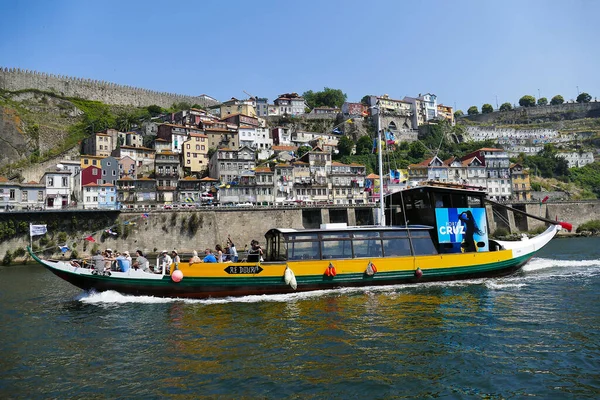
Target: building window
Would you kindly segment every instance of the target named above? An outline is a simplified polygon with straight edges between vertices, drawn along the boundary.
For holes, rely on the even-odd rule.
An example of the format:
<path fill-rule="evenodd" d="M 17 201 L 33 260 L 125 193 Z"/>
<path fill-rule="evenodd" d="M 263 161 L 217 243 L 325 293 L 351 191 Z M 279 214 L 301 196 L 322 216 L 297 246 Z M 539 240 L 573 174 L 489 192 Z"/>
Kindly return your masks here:
<path fill-rule="evenodd" d="M 54 185 L 54 181 L 53 177 L 48 177 L 48 185 L 49 187 L 53 187 Z"/>
<path fill-rule="evenodd" d="M 28 200 L 28 191 L 23 191 L 22 194 L 22 200 L 23 202 L 27 202 Z"/>
<path fill-rule="evenodd" d="M 66 177 L 62 177 L 62 187 L 68 187 L 68 178 Z"/>
<path fill-rule="evenodd" d="M 43 197 L 44 193 L 43 191 L 38 191 L 38 196 L 37 201 L 41 202 L 42 200 L 43 202 Z"/>
<path fill-rule="evenodd" d="M 11 200 L 15 200 L 15 189 L 10 189 L 9 195 L 9 199 Z"/>

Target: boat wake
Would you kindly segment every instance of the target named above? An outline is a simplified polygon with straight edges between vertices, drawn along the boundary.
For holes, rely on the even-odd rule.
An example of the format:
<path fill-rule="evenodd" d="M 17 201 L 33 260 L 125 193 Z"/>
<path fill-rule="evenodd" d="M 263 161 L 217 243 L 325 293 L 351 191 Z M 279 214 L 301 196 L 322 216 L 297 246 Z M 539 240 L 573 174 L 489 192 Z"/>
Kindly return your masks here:
<path fill-rule="evenodd" d="M 76 300 L 86 304 L 127 304 L 138 303 L 142 304 L 179 303 L 211 305 L 215 304 L 238 303 L 283 302 L 290 302 L 333 295 L 338 296 L 356 294 L 397 293 L 401 292 L 427 290 L 438 287 L 467 287 L 477 285 L 483 285 L 490 290 L 518 290 L 541 280 L 568 278 L 584 278 L 600 275 L 600 259 L 582 260 L 562 260 L 543 258 L 534 258 L 524 266 L 521 273 L 501 278 L 488 278 L 443 282 L 433 282 L 416 285 L 412 284 L 405 284 L 385 286 L 376 286 L 353 288 L 344 288 L 306 292 L 299 292 L 286 294 L 233 297 L 213 299 L 193 299 L 165 298 L 150 296 L 142 296 L 124 295 L 115 291 L 97 292 L 83 292 Z"/>

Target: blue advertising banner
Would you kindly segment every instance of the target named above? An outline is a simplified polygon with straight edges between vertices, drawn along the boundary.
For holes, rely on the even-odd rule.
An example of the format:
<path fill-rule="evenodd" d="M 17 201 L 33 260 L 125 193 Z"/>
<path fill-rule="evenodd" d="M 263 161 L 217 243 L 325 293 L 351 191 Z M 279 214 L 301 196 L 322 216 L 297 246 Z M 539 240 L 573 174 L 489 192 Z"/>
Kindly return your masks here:
<path fill-rule="evenodd" d="M 467 252 L 488 251 L 489 247 L 488 245 L 487 224 L 485 208 L 435 208 L 438 238 L 442 252 L 447 253 Z"/>

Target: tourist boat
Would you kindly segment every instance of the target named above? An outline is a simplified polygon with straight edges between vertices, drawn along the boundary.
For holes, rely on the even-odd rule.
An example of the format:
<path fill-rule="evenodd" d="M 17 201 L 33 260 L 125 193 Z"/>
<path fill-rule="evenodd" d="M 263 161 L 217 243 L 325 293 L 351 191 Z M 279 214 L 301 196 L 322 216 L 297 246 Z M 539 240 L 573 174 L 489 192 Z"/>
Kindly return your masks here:
<path fill-rule="evenodd" d="M 77 266 L 62 260 L 43 260 L 29 250 L 32 257 L 59 277 L 82 289 L 100 291 L 114 290 L 124 294 L 168 297 L 199 298 L 275 294 L 353 287 L 389 285 L 503 276 L 517 271 L 563 227 L 569 228 L 569 224 L 536 217 L 549 223 L 549 227 L 537 236 L 517 241 L 502 241 L 488 238 L 485 190 L 458 185 L 428 184 L 402 190 L 386 197 L 384 209 L 386 213 L 379 217 L 391 220 L 391 225 L 351 226 L 344 224 L 326 224 L 317 229 L 296 229 L 274 228 L 265 233 L 264 261 L 249 258 L 240 262 L 218 263 L 179 264 L 179 272 L 156 274 L 131 269 L 127 272 L 111 271 L 110 275 L 95 274 L 93 269 Z"/>

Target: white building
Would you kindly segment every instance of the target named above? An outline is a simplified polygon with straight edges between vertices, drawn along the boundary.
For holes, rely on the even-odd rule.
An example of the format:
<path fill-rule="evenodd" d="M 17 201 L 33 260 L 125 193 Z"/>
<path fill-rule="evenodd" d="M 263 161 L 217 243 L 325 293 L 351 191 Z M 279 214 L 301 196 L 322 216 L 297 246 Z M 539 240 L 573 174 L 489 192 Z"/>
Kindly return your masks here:
<path fill-rule="evenodd" d="M 582 167 L 586 165 L 594 162 L 594 156 L 592 152 L 558 152 L 556 157 L 560 157 L 567 160 L 569 168 Z"/>
<path fill-rule="evenodd" d="M 60 209 L 68 207 L 70 201 L 71 189 L 71 181 L 70 177 L 72 172 L 57 168 L 55 169 L 46 171 L 39 183 L 44 183 L 46 188 L 45 209 Z"/>

